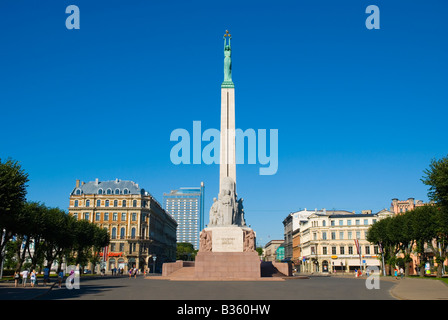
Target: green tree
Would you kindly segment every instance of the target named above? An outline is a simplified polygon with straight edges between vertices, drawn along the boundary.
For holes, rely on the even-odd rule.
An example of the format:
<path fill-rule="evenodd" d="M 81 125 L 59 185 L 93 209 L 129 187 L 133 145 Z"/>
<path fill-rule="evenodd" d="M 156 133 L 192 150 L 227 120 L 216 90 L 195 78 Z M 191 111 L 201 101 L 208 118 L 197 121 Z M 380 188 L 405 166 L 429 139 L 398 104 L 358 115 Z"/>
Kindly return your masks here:
<path fill-rule="evenodd" d="M 194 260 L 197 252 L 194 248 L 194 246 L 190 243 L 177 243 L 176 248 L 177 248 L 176 253 L 176 260 L 179 260 L 190 261 Z"/>
<path fill-rule="evenodd" d="M 392 222 L 393 217 L 388 217 L 378 221 L 374 224 L 370 226 L 367 235 L 367 240 L 372 243 L 376 243 L 381 249 L 382 247 L 382 252 L 384 259 L 385 266 L 383 266 L 387 274 L 391 275 L 391 266 L 395 266 L 395 257 L 398 250 L 394 239 L 390 237 L 393 226 L 389 226 Z"/>
<path fill-rule="evenodd" d="M 0 158 L 0 261 L 3 261 L 4 248 L 20 228 L 22 226 L 16 222 L 20 214 L 26 199 L 26 190 L 28 179 L 28 174 L 23 170 L 18 162 L 11 159 L 6 160 L 6 162 L 2 162 Z"/>
<path fill-rule="evenodd" d="M 46 262 L 49 269 L 55 260 L 60 261 L 65 248 L 72 246 L 74 240 L 72 231 L 72 217 L 66 214 L 62 209 L 56 208 L 48 208 L 43 212 L 42 243 L 42 249 L 45 255 Z"/>
<path fill-rule="evenodd" d="M 429 186 L 428 195 L 429 199 L 433 201 L 441 207 L 448 208 L 448 156 L 439 160 L 433 159 L 430 164 L 429 169 L 424 169 L 424 175 L 422 180 L 424 184 Z"/>
<path fill-rule="evenodd" d="M 105 229 L 104 229 L 92 224 L 94 229 L 94 235 L 92 243 L 93 248 L 93 252 L 90 261 L 93 265 L 93 270 L 95 270 L 95 266 L 100 262 L 100 254 L 102 250 L 104 247 L 109 245 L 110 241 L 109 232 Z"/>
<path fill-rule="evenodd" d="M 428 195 L 429 199 L 433 201 L 434 206 L 436 207 L 434 219 L 435 227 L 435 245 L 431 242 L 427 244 L 432 248 L 435 255 L 438 266 L 437 271 L 437 276 L 441 276 L 442 273 L 443 263 L 446 259 L 447 255 L 448 239 L 448 156 L 438 160 L 433 159 L 430 164 L 429 168 L 424 171 L 424 175 L 422 180 L 424 184 L 429 186 Z"/>
<path fill-rule="evenodd" d="M 420 276 L 424 276 L 424 266 L 428 259 L 428 253 L 426 248 L 432 241 L 435 237 L 436 234 L 435 221 L 436 208 L 431 205 L 425 205 L 427 206 L 418 207 L 413 210 L 408 212 L 411 218 L 411 224 L 415 240 L 415 248 L 414 250 L 417 255 L 419 262 Z"/>

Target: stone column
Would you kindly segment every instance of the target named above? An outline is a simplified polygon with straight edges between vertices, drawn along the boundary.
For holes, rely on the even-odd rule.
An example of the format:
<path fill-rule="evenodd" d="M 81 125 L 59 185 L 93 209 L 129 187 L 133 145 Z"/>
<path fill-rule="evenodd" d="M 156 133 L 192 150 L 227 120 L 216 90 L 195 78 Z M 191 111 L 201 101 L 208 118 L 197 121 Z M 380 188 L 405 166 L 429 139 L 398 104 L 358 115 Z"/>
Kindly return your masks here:
<path fill-rule="evenodd" d="M 235 148 L 235 99 L 234 88 L 221 88 L 221 125 L 220 148 L 220 188 L 222 180 L 226 177 L 230 177 L 236 183 L 236 171 Z"/>

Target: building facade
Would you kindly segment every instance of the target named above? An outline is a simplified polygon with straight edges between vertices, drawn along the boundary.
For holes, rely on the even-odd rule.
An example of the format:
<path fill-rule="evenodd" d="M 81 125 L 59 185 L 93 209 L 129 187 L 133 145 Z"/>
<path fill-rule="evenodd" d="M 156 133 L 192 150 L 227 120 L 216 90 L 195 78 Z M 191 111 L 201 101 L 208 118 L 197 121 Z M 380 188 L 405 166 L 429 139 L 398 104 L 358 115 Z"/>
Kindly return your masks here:
<path fill-rule="evenodd" d="M 76 179 L 76 185 L 70 195 L 69 214 L 80 220 L 84 219 L 108 230 L 110 237 L 110 245 L 101 253 L 105 270 L 110 271 L 116 268 L 126 271 L 131 268 L 148 269 L 159 271 L 163 262 L 176 261 L 176 233 L 177 223 L 148 192 L 132 181 L 115 180 L 111 181 L 96 181 L 84 183 Z"/>
<path fill-rule="evenodd" d="M 164 209 L 177 221 L 177 242 L 180 243 L 186 242 L 192 244 L 197 251 L 199 248 L 199 237 L 200 233 L 204 228 L 204 195 L 205 187 L 202 181 L 200 187 L 180 188 L 177 190 L 173 190 L 169 193 L 164 193 L 163 197 Z"/>
<path fill-rule="evenodd" d="M 298 234 L 298 230 L 300 229 L 300 223 L 307 220 L 308 217 L 313 213 L 317 213 L 318 211 L 317 209 L 313 210 L 307 210 L 306 208 L 295 212 L 291 212 L 283 221 L 284 231 L 284 241 L 285 255 L 285 259 L 291 260 L 295 263 L 297 263 L 298 257 L 298 248 L 296 244 L 300 242 Z"/>
<path fill-rule="evenodd" d="M 408 211 L 412 210 L 417 207 L 425 205 L 422 200 L 416 200 L 416 202 L 414 198 L 409 198 L 406 200 L 398 200 L 397 198 L 393 198 L 391 204 L 390 211 L 395 213 L 396 214 L 404 213 Z"/>
<path fill-rule="evenodd" d="M 367 241 L 367 232 L 370 226 L 379 220 L 395 214 L 385 209 L 377 213 L 373 213 L 369 210 L 365 210 L 361 214 L 345 211 L 329 211 L 313 213 L 308 217 L 306 221 L 302 221 L 300 227 L 300 236 L 301 266 L 300 268 L 302 272 L 345 272 L 353 271 L 360 268 L 364 269 L 368 266 L 372 266 L 381 267 L 380 254 L 378 246 Z"/>
<path fill-rule="evenodd" d="M 282 257 L 277 257 L 277 252 L 278 248 L 282 246 L 284 242 L 284 240 L 271 240 L 265 245 L 264 250 L 264 261 L 276 261 L 280 260 L 277 258 L 284 258 Z"/>

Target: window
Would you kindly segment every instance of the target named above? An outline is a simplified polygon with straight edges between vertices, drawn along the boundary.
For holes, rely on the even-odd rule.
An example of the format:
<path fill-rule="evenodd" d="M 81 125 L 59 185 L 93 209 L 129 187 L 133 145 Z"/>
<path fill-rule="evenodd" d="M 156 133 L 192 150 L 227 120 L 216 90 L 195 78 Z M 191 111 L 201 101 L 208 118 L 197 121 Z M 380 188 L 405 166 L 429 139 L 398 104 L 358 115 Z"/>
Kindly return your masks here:
<path fill-rule="evenodd" d="M 89 220 L 89 218 L 90 216 L 88 212 L 85 212 L 84 214 L 84 218 L 85 220 Z"/>
<path fill-rule="evenodd" d="M 118 215 L 115 211 L 113 214 L 113 219 L 111 220 L 116 221 L 118 220 Z"/>
<path fill-rule="evenodd" d="M 86 200 L 86 205 L 84 206 L 89 207 L 90 207 L 90 200 Z"/>
<path fill-rule="evenodd" d="M 368 255 L 370 254 L 370 246 L 365 246 L 365 254 Z"/>
<path fill-rule="evenodd" d="M 313 240 L 317 240 L 317 233 L 313 233 Z"/>
<path fill-rule="evenodd" d="M 332 249 L 332 254 L 335 255 L 336 255 L 336 247 L 334 246 L 330 249 Z"/>
<path fill-rule="evenodd" d="M 327 236 L 326 232 L 322 232 L 322 238 L 323 240 L 327 240 Z"/>
<path fill-rule="evenodd" d="M 115 189 L 115 194 L 118 195 L 120 194 L 120 190 L 118 189 L 119 188 Z"/>
<path fill-rule="evenodd" d="M 131 238 L 134 239 L 135 239 L 136 233 L 136 228 L 132 228 L 131 231 Z"/>
<path fill-rule="evenodd" d="M 124 243 L 120 243 L 119 246 L 119 251 L 122 252 L 124 251 Z"/>
<path fill-rule="evenodd" d="M 358 219 L 356 219 L 355 222 L 356 225 L 360 225 L 360 220 Z"/>
<path fill-rule="evenodd" d="M 114 239 L 116 239 L 117 231 L 116 227 L 113 227 L 112 230 L 111 238 Z"/>
<path fill-rule="evenodd" d="M 343 240 L 344 238 L 344 232 L 339 232 L 339 239 Z"/>
<path fill-rule="evenodd" d="M 115 243 L 111 243 L 110 248 L 110 250 L 111 252 L 115 252 Z"/>
<path fill-rule="evenodd" d="M 132 213 L 132 221 L 136 221 L 137 219 L 137 214 L 136 213 Z"/>
<path fill-rule="evenodd" d="M 133 207 L 137 207 L 137 200 L 133 200 Z"/>
<path fill-rule="evenodd" d="M 103 189 L 99 188 L 101 189 L 98 189 L 98 194 L 101 195 L 103 194 Z"/>
<path fill-rule="evenodd" d="M 128 189 L 125 188 L 123 191 L 123 194 L 127 195 L 129 193 Z"/>
<path fill-rule="evenodd" d="M 117 207 L 118 205 L 118 200 L 114 200 L 114 207 Z"/>
<path fill-rule="evenodd" d="M 74 205 L 74 207 L 78 207 L 79 201 L 77 200 L 75 200 Z"/>
<path fill-rule="evenodd" d="M 364 225 L 368 225 L 368 219 L 364 219 Z"/>
<path fill-rule="evenodd" d="M 101 200 L 97 200 L 96 205 L 98 207 L 102 206 L 101 205 Z"/>
<path fill-rule="evenodd" d="M 335 221 L 333 219 L 331 222 L 331 226 L 335 226 Z"/>
<path fill-rule="evenodd" d="M 324 219 L 322 222 L 322 226 L 326 227 L 324 226 L 326 226 L 326 221 Z"/>
<path fill-rule="evenodd" d="M 352 238 L 352 232 L 350 231 L 349 230 L 347 239 L 351 240 Z"/>
<path fill-rule="evenodd" d="M 109 219 L 109 214 L 110 213 L 106 212 L 104 214 L 104 221 L 108 221 Z"/>
<path fill-rule="evenodd" d="M 360 231 L 357 231 L 356 234 L 356 239 L 360 239 Z"/>
<path fill-rule="evenodd" d="M 123 226 L 120 230 L 120 238 L 123 239 L 125 238 L 125 229 Z M 122 251 L 121 249 L 120 251 Z"/>
<path fill-rule="evenodd" d="M 123 200 L 122 203 L 122 207 L 126 207 L 126 200 Z"/>
<path fill-rule="evenodd" d="M 336 239 L 335 232 L 331 232 L 331 240 L 335 240 Z"/>
<path fill-rule="evenodd" d="M 349 220 L 351 219 L 347 220 L 347 225 L 350 226 L 351 226 L 351 220 Z"/>
<path fill-rule="evenodd" d="M 379 254 L 379 247 L 378 246 L 374 246 L 374 254 Z"/>
<path fill-rule="evenodd" d="M 95 215 L 95 220 L 98 221 L 100 220 L 100 212 L 96 212 Z"/>
<path fill-rule="evenodd" d="M 105 203 L 105 207 L 109 207 L 109 200 L 106 200 Z"/>
<path fill-rule="evenodd" d="M 343 255 L 345 254 L 345 248 L 346 247 L 342 246 L 340 248 L 340 254 Z"/>
<path fill-rule="evenodd" d="M 339 226 L 343 226 L 343 220 L 339 220 Z"/>
<path fill-rule="evenodd" d="M 327 254 L 327 247 L 322 247 L 322 254 L 325 255 Z"/>
<path fill-rule="evenodd" d="M 73 217 L 77 220 L 78 220 L 78 213 L 73 213 Z"/>
<path fill-rule="evenodd" d="M 80 195 L 81 194 L 81 190 L 79 189 L 76 190 L 76 195 Z"/>
<path fill-rule="evenodd" d="M 126 213 L 122 212 L 124 213 L 121 213 L 121 221 L 126 221 Z"/>
<path fill-rule="evenodd" d="M 350 246 L 348 248 L 348 254 L 351 255 L 353 254 L 353 248 L 354 247 Z"/>

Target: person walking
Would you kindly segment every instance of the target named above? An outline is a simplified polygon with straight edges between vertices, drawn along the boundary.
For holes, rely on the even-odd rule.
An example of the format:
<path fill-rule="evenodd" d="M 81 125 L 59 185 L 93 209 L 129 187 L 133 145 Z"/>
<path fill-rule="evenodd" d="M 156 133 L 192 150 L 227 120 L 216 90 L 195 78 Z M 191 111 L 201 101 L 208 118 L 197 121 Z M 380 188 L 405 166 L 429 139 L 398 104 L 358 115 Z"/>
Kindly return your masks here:
<path fill-rule="evenodd" d="M 398 272 L 397 268 L 394 268 L 394 275 L 396 280 L 398 280 L 397 276 L 399 275 L 397 274 Z"/>
<path fill-rule="evenodd" d="M 400 277 L 402 280 L 404 276 L 404 272 L 402 267 L 400 267 Z"/>
<path fill-rule="evenodd" d="M 44 279 L 43 281 L 45 287 L 46 285 L 49 280 L 49 275 L 50 271 L 48 267 L 45 267 L 44 270 Z"/>
<path fill-rule="evenodd" d="M 129 278 L 130 280 L 132 275 L 133 269 L 132 267 L 129 271 Z"/>
<path fill-rule="evenodd" d="M 17 271 L 15 271 L 14 275 L 14 279 L 15 287 L 17 287 L 20 279 L 20 273 Z"/>
<path fill-rule="evenodd" d="M 62 282 L 64 275 L 64 271 L 61 269 L 58 274 L 58 288 L 61 288 Z"/>
<path fill-rule="evenodd" d="M 30 275 L 31 285 L 31 287 L 34 287 L 36 283 L 37 275 L 35 270 L 33 269 Z"/>
<path fill-rule="evenodd" d="M 25 269 L 22 273 L 22 279 L 23 287 L 26 287 L 27 277 L 28 279 L 28 272 L 29 274 L 28 270 Z"/>

